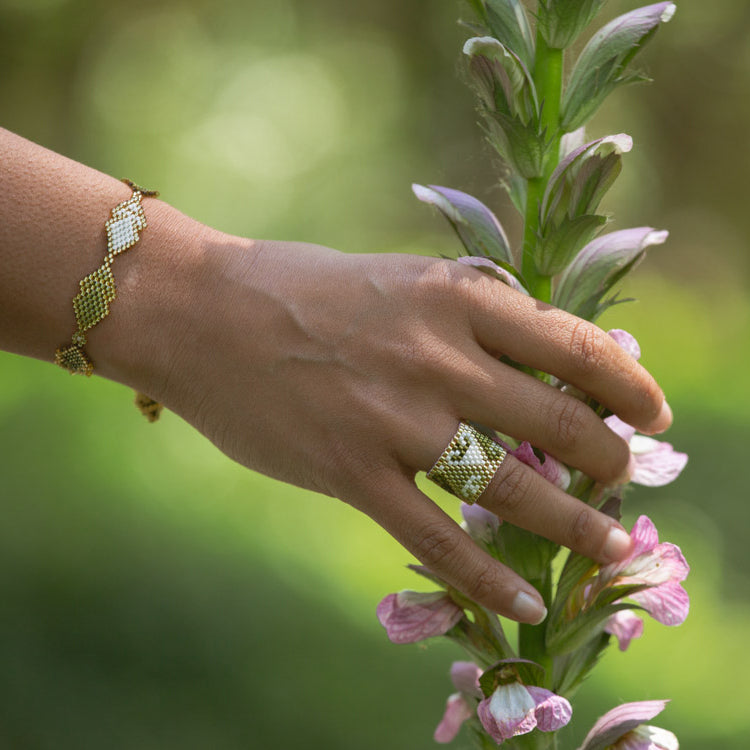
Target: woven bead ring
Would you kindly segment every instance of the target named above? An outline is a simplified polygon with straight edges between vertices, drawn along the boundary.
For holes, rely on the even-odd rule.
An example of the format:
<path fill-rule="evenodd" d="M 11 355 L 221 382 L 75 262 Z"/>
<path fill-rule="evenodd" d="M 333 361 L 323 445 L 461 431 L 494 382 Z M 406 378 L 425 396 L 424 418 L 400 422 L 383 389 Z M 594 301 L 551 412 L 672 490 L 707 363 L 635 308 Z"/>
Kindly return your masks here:
<path fill-rule="evenodd" d="M 489 485 L 507 454 L 501 446 L 469 424 L 461 420 L 455 434 L 446 449 L 427 474 L 427 478 L 434 482 L 447 491 L 468 503 L 474 503 Z"/>

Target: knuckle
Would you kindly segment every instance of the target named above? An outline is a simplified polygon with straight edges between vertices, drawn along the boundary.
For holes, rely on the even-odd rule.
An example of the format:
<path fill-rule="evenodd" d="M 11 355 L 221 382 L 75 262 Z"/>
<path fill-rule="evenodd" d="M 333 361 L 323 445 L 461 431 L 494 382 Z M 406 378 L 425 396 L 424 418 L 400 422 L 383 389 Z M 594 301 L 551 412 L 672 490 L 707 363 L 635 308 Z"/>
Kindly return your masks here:
<path fill-rule="evenodd" d="M 419 559 L 429 568 L 439 569 L 457 553 L 457 542 L 453 534 L 445 527 L 432 524 L 426 526 L 420 530 L 413 546 L 414 555 Z"/>
<path fill-rule="evenodd" d="M 465 593 L 470 597 L 480 603 L 489 599 L 499 588 L 497 577 L 493 571 L 487 567 L 483 567 L 473 576 L 469 580 L 465 588 Z"/>
<path fill-rule="evenodd" d="M 576 322 L 571 331 L 569 347 L 576 369 L 583 374 L 589 374 L 600 368 L 605 360 L 608 343 L 605 339 L 606 334 L 589 322 L 581 320 Z"/>
<path fill-rule="evenodd" d="M 528 490 L 524 467 L 519 461 L 506 459 L 501 466 L 490 486 L 495 500 L 495 505 L 499 507 L 500 513 L 511 517 L 516 515 L 528 495 Z"/>
<path fill-rule="evenodd" d="M 576 444 L 584 430 L 587 416 L 587 408 L 583 403 L 572 397 L 566 397 L 558 400 L 556 404 L 551 411 L 553 415 L 552 422 L 555 432 L 554 436 L 559 444 L 564 444 L 570 447 Z"/>
<path fill-rule="evenodd" d="M 459 273 L 460 269 L 455 262 L 448 260 L 437 260 L 423 269 L 416 282 L 416 288 L 431 300 L 443 302 L 446 297 L 450 297 L 452 303 L 466 298 L 470 287 L 464 274 Z"/>
<path fill-rule="evenodd" d="M 574 517 L 570 526 L 568 547 L 579 550 L 591 547 L 591 537 L 593 525 L 592 512 L 589 508 L 583 508 Z"/>
<path fill-rule="evenodd" d="M 311 482 L 315 490 L 329 496 L 345 499 L 347 488 L 356 487 L 364 489 L 376 483 L 390 468 L 382 461 L 374 460 L 372 456 L 363 449 L 358 449 L 345 441 L 339 440 L 329 442 L 327 450 L 314 475 Z"/>

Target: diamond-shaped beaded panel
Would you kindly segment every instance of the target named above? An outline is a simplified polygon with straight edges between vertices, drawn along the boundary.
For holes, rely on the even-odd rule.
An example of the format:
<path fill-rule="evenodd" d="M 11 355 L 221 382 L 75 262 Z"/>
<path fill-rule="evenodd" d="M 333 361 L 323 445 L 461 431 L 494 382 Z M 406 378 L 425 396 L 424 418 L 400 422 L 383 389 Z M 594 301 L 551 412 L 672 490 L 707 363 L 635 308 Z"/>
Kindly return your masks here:
<path fill-rule="evenodd" d="M 75 374 L 83 374 L 89 376 L 93 373 L 93 366 L 83 350 L 76 346 L 71 346 L 63 349 L 58 349 L 55 354 L 55 363 Z"/>
<path fill-rule="evenodd" d="M 433 467 L 427 474 L 428 478 L 449 492 L 469 503 L 474 503 L 490 483 L 506 455 L 506 451 L 491 439 L 465 422 L 460 422 L 459 427 L 449 445 Z"/>
<path fill-rule="evenodd" d="M 108 243 L 108 253 L 113 256 L 125 251 L 136 244 L 139 239 L 139 234 L 146 226 L 146 218 L 141 203 L 141 193 L 135 193 L 130 199 L 119 204 L 111 211 L 111 217 L 105 224 Z"/>
<path fill-rule="evenodd" d="M 80 293 L 73 299 L 73 307 L 80 331 L 84 331 L 90 328 L 107 316 L 109 309 L 109 303 L 116 298 L 115 281 L 109 266 L 107 263 L 80 281 Z"/>

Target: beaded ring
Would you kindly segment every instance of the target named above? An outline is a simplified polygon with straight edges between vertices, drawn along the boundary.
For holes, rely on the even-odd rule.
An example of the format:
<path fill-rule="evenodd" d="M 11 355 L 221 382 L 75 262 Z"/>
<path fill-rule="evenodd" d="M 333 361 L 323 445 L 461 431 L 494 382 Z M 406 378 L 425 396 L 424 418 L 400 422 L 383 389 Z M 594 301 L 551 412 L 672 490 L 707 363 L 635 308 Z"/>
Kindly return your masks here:
<path fill-rule="evenodd" d="M 461 421 L 454 436 L 441 456 L 427 474 L 427 478 L 434 482 L 444 489 L 468 503 L 474 503 L 488 486 L 507 454 L 504 448 L 466 422 Z"/>

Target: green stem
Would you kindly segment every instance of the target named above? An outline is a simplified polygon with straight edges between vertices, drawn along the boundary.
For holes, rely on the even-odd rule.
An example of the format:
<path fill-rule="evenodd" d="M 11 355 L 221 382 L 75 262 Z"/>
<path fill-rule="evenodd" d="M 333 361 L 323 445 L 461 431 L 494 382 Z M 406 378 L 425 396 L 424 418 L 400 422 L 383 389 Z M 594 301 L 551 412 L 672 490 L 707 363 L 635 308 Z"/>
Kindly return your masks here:
<path fill-rule="evenodd" d="M 563 60 L 563 50 L 549 47 L 541 34 L 537 30 L 535 64 L 533 77 L 541 108 L 540 126 L 548 140 L 542 175 L 528 180 L 523 245 L 522 272 L 530 287 L 531 294 L 542 301 L 549 302 L 551 298 L 551 277 L 538 273 L 534 261 L 534 253 L 538 239 L 540 206 L 547 182 L 558 161 L 561 134 L 559 125 L 562 88 Z"/>
<path fill-rule="evenodd" d="M 552 659 L 547 652 L 545 640 L 546 622 L 539 625 L 519 624 L 519 656 L 536 662 L 545 669 L 545 687 L 550 687 L 552 683 Z M 550 565 L 544 578 L 539 580 L 529 581 L 541 594 L 548 609 L 550 609 L 552 601 L 552 579 Z"/>

